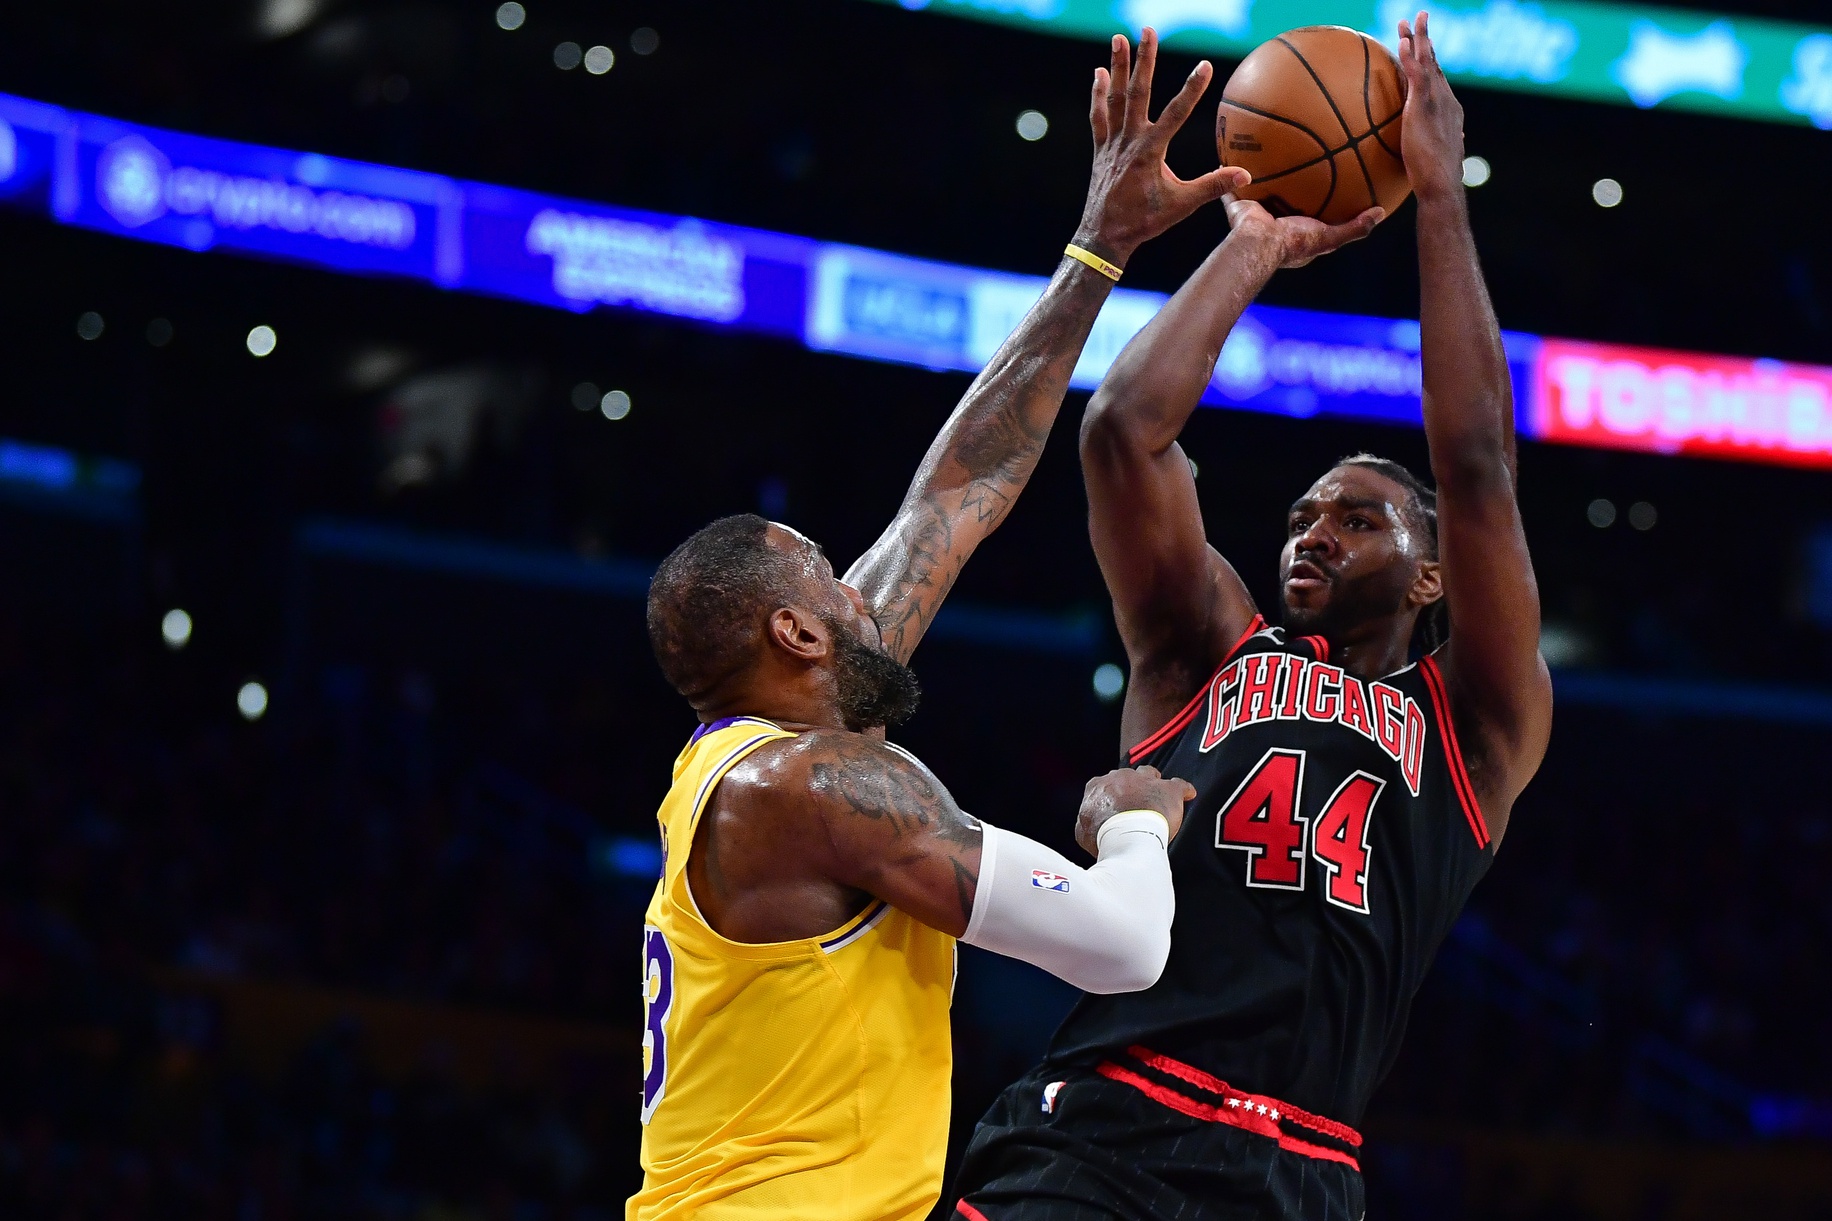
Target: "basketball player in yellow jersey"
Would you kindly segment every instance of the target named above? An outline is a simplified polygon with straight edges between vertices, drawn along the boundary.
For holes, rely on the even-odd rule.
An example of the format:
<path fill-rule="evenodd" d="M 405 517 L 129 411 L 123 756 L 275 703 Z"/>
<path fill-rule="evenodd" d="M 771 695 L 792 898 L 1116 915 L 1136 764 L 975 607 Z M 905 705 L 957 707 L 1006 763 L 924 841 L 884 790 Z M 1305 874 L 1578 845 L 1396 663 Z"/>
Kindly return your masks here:
<path fill-rule="evenodd" d="M 923 460 L 900 510 L 879 541 L 839 580 L 819 547 L 790 529 L 747 515 L 712 522 L 669 555 L 651 585 L 647 622 L 660 667 L 703 722 L 675 765 L 674 784 L 661 810 L 666 865 L 645 923 L 644 1187 L 628 1202 L 629 1221 L 692 1217 L 862 1221 L 923 1217 L 940 1191 L 949 1107 L 949 1009 L 955 938 L 1033 962 L 1090 991 L 1147 988 L 1163 968 L 1174 906 L 1166 850 L 1189 789 L 1148 769 L 1117 771 L 1090 783 L 1076 834 L 1098 861 L 1084 870 L 1046 847 L 963 813 L 932 773 L 883 738 L 915 708 L 918 686 L 905 664 L 972 550 L 1001 522 L 1035 467 L 1096 314 L 1135 247 L 1246 180 L 1229 167 L 1186 183 L 1166 169 L 1163 149 L 1205 88 L 1212 70 L 1201 63 L 1155 124 L 1147 118 L 1156 35 L 1146 30 L 1135 68 L 1125 39 L 1115 38 L 1111 67 L 1094 74 L 1094 170 L 1080 228 L 1041 299 L 972 385 Z"/>

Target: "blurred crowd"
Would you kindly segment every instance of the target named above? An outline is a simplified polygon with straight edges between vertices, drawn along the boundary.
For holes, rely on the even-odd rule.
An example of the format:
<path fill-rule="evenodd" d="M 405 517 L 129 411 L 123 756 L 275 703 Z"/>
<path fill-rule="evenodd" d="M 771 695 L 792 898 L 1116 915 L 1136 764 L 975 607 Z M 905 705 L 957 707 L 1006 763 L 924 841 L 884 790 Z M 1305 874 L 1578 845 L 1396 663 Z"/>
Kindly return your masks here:
<path fill-rule="evenodd" d="M 430 1053 L 403 1065 L 378 1063 L 359 1021 L 332 1021 L 291 1044 L 251 1051 L 215 984 L 254 981 L 412 1002 L 428 1013 L 480 1011 L 629 1032 L 636 1026 L 633 938 L 653 879 L 652 816 L 682 720 L 609 698 L 589 674 L 543 685 L 513 671 L 448 675 L 313 662 L 279 689 L 268 720 L 251 725 L 193 695 L 176 659 L 118 629 L 36 615 L 0 622 L 0 1216 L 26 1218 L 586 1218 L 615 1216 L 635 1172 L 634 1046 L 585 1072 L 470 1071 Z M 1815 798 L 1810 732 L 1617 716 L 1564 711 L 1552 759 L 1521 804 L 1498 863 L 1424 989 L 1407 1049 L 1368 1123 L 1374 1198 L 1408 1202 L 1387 1216 L 1541 1215 L 1476 1212 L 1465 1133 L 1491 1131 L 1629 1139 L 1821 1139 L 1832 1059 L 1801 1010 L 1827 957 L 1832 911 L 1818 887 L 1832 865 L 1832 823 Z M 957 1010 L 959 1138 L 991 1094 L 1034 1055 L 1068 992 L 974 957 L 966 962 Z M 974 796 L 1028 789 L 1068 812 L 1096 750 L 1016 724 L 998 753 L 973 750 L 958 717 L 920 745 L 954 787 Z M 944 709 L 959 677 L 940 653 L 924 672 Z"/>
<path fill-rule="evenodd" d="M 631 937 L 650 883 L 629 877 L 612 838 L 556 792 L 590 793 L 595 752 L 573 735 L 616 740 L 615 711 L 580 703 L 557 712 L 525 691 L 474 697 L 471 716 L 439 716 L 430 679 L 398 674 L 374 689 L 358 669 L 327 670 L 304 718 L 248 726 L 230 717 L 173 715 L 164 657 L 41 620 L 0 622 L 0 1008 L 8 1034 L 0 1048 L 0 1215 L 24 1218 L 525 1217 L 613 1215 L 633 1163 L 629 1079 L 466 1083 L 432 1058 L 402 1080 L 383 1081 L 364 1055 L 360 1030 L 335 1026 L 297 1049 L 277 1075 L 239 1064 L 221 1004 L 195 984 L 217 978 L 278 979 L 417 1000 L 632 1025 Z M 476 751 L 465 730 L 486 730 L 492 748 Z"/>

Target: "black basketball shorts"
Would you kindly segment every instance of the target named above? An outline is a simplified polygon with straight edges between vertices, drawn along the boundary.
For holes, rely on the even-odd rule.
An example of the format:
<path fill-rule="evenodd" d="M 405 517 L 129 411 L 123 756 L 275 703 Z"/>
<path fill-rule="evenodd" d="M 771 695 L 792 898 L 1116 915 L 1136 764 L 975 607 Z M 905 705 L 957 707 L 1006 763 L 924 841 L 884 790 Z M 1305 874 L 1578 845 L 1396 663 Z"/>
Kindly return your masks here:
<path fill-rule="evenodd" d="M 1361 1137 L 1348 1127 L 1267 1098 L 1238 1091 L 1202 1071 L 1137 1046 L 1107 1062 L 1079 1070 L 1043 1065 L 1004 1091 L 979 1124 L 965 1154 L 957 1186 L 956 1221 L 1363 1221 L 1365 1208 L 1359 1164 Z"/>

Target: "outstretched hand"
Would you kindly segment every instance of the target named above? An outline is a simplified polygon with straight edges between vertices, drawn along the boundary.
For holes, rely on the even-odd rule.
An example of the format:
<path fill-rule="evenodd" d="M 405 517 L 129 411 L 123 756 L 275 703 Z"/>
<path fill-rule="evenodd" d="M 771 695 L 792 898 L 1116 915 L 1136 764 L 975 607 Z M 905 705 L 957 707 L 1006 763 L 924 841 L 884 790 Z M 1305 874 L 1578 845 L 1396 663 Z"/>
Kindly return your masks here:
<path fill-rule="evenodd" d="M 1463 108 L 1450 87 L 1439 64 L 1428 30 L 1428 13 L 1420 11 L 1414 23 L 1399 22 L 1399 61 L 1408 87 L 1403 120 L 1404 160 L 1413 191 L 1422 201 L 1461 189 L 1464 150 Z"/>
<path fill-rule="evenodd" d="M 1239 199 L 1230 194 L 1225 198 L 1230 229 L 1236 235 L 1263 242 L 1273 250 L 1279 268 L 1300 267 L 1323 255 L 1369 235 L 1385 215 L 1383 208 L 1371 207 L 1344 224 L 1329 225 L 1317 219 L 1301 216 L 1274 217 L 1257 202 Z"/>
<path fill-rule="evenodd" d="M 1121 34 L 1112 38 L 1111 67 L 1096 69 L 1089 115 L 1094 139 L 1094 160 L 1088 196 L 1075 242 L 1122 266 L 1141 243 L 1161 234 L 1206 204 L 1246 185 L 1251 178 L 1244 169 L 1224 166 L 1192 180 L 1179 179 L 1164 162 L 1168 142 L 1189 117 L 1213 75 L 1212 64 L 1200 61 L 1155 122 L 1148 116 L 1158 45 L 1157 32 L 1148 26 L 1142 32 L 1135 64 L 1128 40 Z"/>

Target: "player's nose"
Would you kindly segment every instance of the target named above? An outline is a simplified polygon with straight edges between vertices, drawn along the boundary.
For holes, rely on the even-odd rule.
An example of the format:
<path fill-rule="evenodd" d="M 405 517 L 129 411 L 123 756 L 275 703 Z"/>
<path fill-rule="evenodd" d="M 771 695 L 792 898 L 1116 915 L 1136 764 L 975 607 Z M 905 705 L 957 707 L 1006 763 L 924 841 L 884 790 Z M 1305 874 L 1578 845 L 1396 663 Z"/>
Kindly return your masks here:
<path fill-rule="evenodd" d="M 1297 539 L 1295 549 L 1298 554 L 1310 553 L 1325 555 L 1333 554 L 1336 548 L 1337 541 L 1335 533 L 1325 518 L 1320 517 L 1307 528 Z"/>

